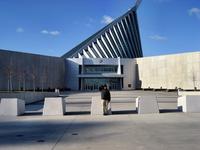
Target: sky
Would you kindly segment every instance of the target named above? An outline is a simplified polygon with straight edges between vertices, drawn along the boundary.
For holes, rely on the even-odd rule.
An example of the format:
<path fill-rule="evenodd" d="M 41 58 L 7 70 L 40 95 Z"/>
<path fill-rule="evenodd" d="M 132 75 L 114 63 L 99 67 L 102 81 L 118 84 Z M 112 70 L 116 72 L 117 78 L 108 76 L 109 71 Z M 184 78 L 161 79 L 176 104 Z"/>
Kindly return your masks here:
<path fill-rule="evenodd" d="M 61 56 L 68 51 L 118 17 L 122 15 L 127 11 L 134 6 L 134 0 L 0 0 L 0 49 L 4 49 L 23 52 L 54 56 Z M 144 56 L 152 56 L 170 54 L 188 52 L 200 51 L 200 0 L 143 0 L 137 12 L 141 39 Z"/>

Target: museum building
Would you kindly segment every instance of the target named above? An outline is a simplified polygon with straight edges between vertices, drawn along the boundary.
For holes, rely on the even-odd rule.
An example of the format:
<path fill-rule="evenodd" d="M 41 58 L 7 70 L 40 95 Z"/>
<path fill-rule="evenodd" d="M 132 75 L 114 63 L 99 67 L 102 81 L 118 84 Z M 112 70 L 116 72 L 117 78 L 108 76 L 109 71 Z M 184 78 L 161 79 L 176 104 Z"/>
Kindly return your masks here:
<path fill-rule="evenodd" d="M 111 90 L 121 90 L 148 89 L 175 89 L 179 88 L 186 89 L 200 89 L 200 52 L 186 53 L 180 54 L 149 57 L 143 57 L 142 47 L 137 16 L 137 10 L 140 4 L 140 0 L 138 0 L 133 8 L 121 16 L 69 51 L 61 57 L 54 57 L 16 52 L 5 50 L 0 50 L 0 90 L 21 90 L 44 89 L 55 89 L 55 88 L 72 90 L 93 91 L 98 90 L 101 85 L 107 84 Z"/>
<path fill-rule="evenodd" d="M 107 84 L 111 90 L 118 90 L 130 88 L 134 88 L 135 85 L 134 80 L 134 62 L 133 58 L 137 58 L 143 56 L 141 43 L 138 24 L 137 16 L 136 11 L 139 5 L 139 0 L 135 6 L 123 15 L 115 20 L 111 23 L 90 37 L 68 52 L 61 57 L 66 59 L 66 71 L 67 69 L 66 75 L 69 78 L 74 80 L 67 80 L 66 84 L 70 86 L 74 90 L 98 90 L 101 85 Z"/>

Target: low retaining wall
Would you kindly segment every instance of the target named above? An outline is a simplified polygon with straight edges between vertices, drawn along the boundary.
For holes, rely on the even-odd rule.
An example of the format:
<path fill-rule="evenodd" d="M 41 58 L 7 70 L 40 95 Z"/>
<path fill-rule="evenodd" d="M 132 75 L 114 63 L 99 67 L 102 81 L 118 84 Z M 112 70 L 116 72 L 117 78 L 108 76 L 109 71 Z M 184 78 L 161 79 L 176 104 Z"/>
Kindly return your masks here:
<path fill-rule="evenodd" d="M 200 91 L 178 91 L 178 96 L 182 96 L 193 95 L 200 95 Z"/>
<path fill-rule="evenodd" d="M 24 100 L 26 104 L 27 104 L 35 102 L 42 100 L 44 100 L 45 97 L 55 97 L 59 96 L 59 94 L 54 92 L 18 92 L 10 93 L 6 92 L 8 93 L 3 92 L 1 93 L 0 91 L 0 99 L 3 98 L 16 98 Z"/>

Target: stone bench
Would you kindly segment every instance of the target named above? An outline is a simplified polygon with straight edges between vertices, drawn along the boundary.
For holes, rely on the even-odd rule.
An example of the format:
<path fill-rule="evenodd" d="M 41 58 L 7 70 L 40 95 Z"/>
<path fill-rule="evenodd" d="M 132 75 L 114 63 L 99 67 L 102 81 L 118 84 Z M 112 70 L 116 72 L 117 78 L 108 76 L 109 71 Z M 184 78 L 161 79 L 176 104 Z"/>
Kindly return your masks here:
<path fill-rule="evenodd" d="M 25 110 L 25 101 L 17 98 L 2 98 L 1 101 L 0 111 L 0 115 L 7 116 L 18 116 L 24 114 Z"/>
<path fill-rule="evenodd" d="M 159 109 L 158 104 L 156 98 L 156 96 L 138 96 L 140 97 L 136 98 L 136 109 L 139 115 L 140 114 L 146 114 L 159 113 Z"/>
<path fill-rule="evenodd" d="M 61 97 L 54 97 L 48 98 L 50 97 L 46 98 L 45 98 L 43 111 L 43 115 L 46 116 L 62 115 L 64 115 L 66 110 L 65 109 L 65 105 L 66 107 L 64 99 Z"/>
<path fill-rule="evenodd" d="M 178 109 L 183 111 L 184 112 L 192 112 L 190 113 L 200 112 L 200 95 L 189 95 L 185 96 L 182 96 L 178 98 L 178 103 L 177 105 Z"/>
<path fill-rule="evenodd" d="M 94 96 L 93 98 L 92 96 L 91 109 L 91 115 L 103 115 L 104 114 L 103 109 L 103 101 L 100 96 Z M 111 107 L 111 105 L 109 105 L 108 110 L 109 110 L 109 114 L 112 114 Z"/>

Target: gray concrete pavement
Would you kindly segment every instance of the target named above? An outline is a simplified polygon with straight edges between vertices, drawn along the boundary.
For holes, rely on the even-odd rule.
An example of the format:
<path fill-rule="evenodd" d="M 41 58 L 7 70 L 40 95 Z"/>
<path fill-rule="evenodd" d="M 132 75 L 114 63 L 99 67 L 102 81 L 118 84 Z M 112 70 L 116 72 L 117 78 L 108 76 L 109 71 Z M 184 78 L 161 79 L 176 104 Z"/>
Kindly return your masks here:
<path fill-rule="evenodd" d="M 130 91 L 126 92 L 112 92 L 113 97 L 115 97 L 112 101 L 112 110 L 115 112 L 110 116 L 90 116 L 90 110 L 91 102 L 90 97 L 95 93 L 68 93 L 66 100 L 67 105 L 66 107 L 67 111 L 65 116 L 59 117 L 42 116 L 41 113 L 43 109 L 43 102 L 38 102 L 30 105 L 26 105 L 26 112 L 25 116 L 17 117 L 0 117 L 0 150 L 102 150 L 106 149 L 113 150 L 166 150 L 170 149 L 175 150 L 179 149 L 184 150 L 190 149 L 195 150 L 199 150 L 200 132 L 200 113 L 194 114 L 187 114 L 176 112 L 177 101 L 165 99 L 168 97 L 177 97 L 176 93 L 158 92 Z M 159 101 L 159 106 L 160 110 L 165 109 L 164 113 L 156 115 L 137 115 L 135 111 L 135 101 L 134 97 L 138 95 L 156 95 L 162 97 Z"/>
<path fill-rule="evenodd" d="M 127 115 L 121 115 L 103 116 L 93 117 L 89 115 L 56 117 L 32 116 L 25 116 L 14 118 L 0 117 L 0 150 L 74 150 L 100 150 L 104 149 L 115 150 L 168 150 L 190 150 L 188 149 L 199 150 L 200 132 L 200 113 L 193 114 L 189 113 L 188 114 L 180 113 L 162 113 L 164 114 L 152 115 L 139 115 L 135 114 Z"/>

